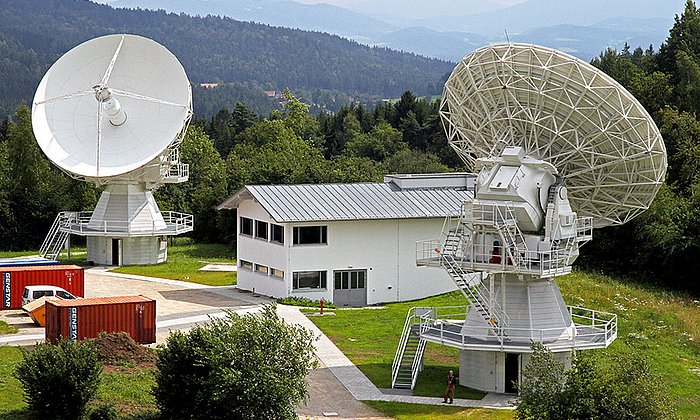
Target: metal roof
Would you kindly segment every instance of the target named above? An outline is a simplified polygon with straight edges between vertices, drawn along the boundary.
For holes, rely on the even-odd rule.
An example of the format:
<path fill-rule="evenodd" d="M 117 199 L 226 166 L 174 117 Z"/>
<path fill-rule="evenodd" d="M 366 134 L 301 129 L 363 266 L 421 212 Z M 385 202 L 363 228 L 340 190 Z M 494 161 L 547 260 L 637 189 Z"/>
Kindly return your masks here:
<path fill-rule="evenodd" d="M 472 199 L 473 193 L 465 188 L 438 188 L 402 189 L 390 182 L 380 183 L 327 184 L 282 185 L 264 185 L 246 186 L 220 205 L 217 209 L 233 209 L 238 207 L 243 200 L 252 199 L 258 201 L 277 223 L 290 222 L 395 219 L 440 218 L 458 214 L 464 201 Z"/>

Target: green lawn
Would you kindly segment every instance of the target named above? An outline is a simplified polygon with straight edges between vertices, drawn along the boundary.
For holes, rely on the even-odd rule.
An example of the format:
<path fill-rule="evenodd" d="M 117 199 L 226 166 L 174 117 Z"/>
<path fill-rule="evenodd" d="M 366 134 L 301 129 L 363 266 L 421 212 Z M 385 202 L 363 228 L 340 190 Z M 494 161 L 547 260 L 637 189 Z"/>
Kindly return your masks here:
<path fill-rule="evenodd" d="M 21 352 L 19 348 L 15 347 L 2 346 L 0 349 L 0 419 L 11 419 L 18 418 L 26 406 L 23 399 L 23 391 L 18 380 L 11 376 L 15 366 L 22 358 Z"/>
<path fill-rule="evenodd" d="M 185 281 L 215 286 L 236 285 L 236 272 L 201 272 L 197 270 L 204 266 L 200 261 L 235 263 L 236 261 L 234 257 L 235 249 L 232 245 L 216 244 L 195 244 L 188 238 L 177 238 L 174 245 L 168 247 L 168 258 L 167 262 L 155 265 L 133 266 L 120 267 L 113 270 L 114 272 L 140 275 Z"/>
<path fill-rule="evenodd" d="M 155 374 L 155 367 L 145 369 L 122 367 L 111 367 L 110 371 L 102 373 L 102 380 L 95 400 L 91 405 L 96 406 L 101 404 L 108 403 L 114 404 L 115 409 L 122 413 L 130 413 L 139 411 L 156 410 L 155 399 L 151 392 L 152 387 L 155 385 L 154 372 Z"/>
<path fill-rule="evenodd" d="M 691 371 L 700 367 L 700 302 L 688 297 L 606 276 L 578 271 L 557 280 L 567 303 L 618 314 L 618 338 L 609 348 L 590 352 L 603 366 L 620 357 L 646 357 L 654 369 L 660 374 L 679 413 L 685 419 L 700 414 L 700 375 Z M 458 291 L 448 294 L 419 301 L 387 304 L 385 309 L 337 310 L 334 317 L 309 317 L 378 387 L 390 387 L 391 366 L 408 308 L 415 306 L 447 306 L 464 304 L 464 299 Z M 425 370 L 420 374 L 414 395 L 442 396 L 444 377 L 449 369 L 458 370 L 458 353 L 456 349 L 428 344 L 425 356 Z M 463 388 L 456 393 L 456 398 L 466 398 L 468 391 Z M 408 416 L 413 408 L 406 408 Z"/>
<path fill-rule="evenodd" d="M 513 410 L 475 409 L 467 409 L 459 407 L 445 405 L 439 406 L 390 402 L 378 401 L 364 401 L 364 403 L 388 416 L 392 417 L 398 420 L 448 420 L 458 418 L 464 418 L 494 420 L 509 420 L 513 418 Z"/>
<path fill-rule="evenodd" d="M 168 259 L 165 263 L 154 265 L 133 266 L 114 268 L 114 272 L 140 275 L 185 281 L 214 286 L 236 285 L 236 272 L 198 272 L 199 268 L 203 267 L 202 261 L 215 262 L 236 263 L 235 255 L 235 246 L 222 244 L 196 244 L 189 238 L 174 238 L 174 244 L 168 247 Z M 86 249 L 77 247 L 71 249 L 72 253 L 70 260 L 64 250 L 59 259 L 62 263 L 86 266 Z M 24 251 L 22 252 L 0 252 L 0 258 L 5 258 L 32 255 L 37 255 L 39 251 Z"/>
<path fill-rule="evenodd" d="M 18 332 L 19 330 L 15 327 L 8 324 L 4 321 L 0 321 L 0 335 L 5 334 L 13 334 Z"/>
<path fill-rule="evenodd" d="M 156 409 L 154 397 L 150 393 L 151 388 L 154 384 L 154 368 L 138 369 L 140 368 L 115 367 L 111 366 L 103 371 L 102 378 L 95 401 L 91 402 L 92 407 L 105 403 L 111 403 L 120 413 L 125 414 Z M 1 346 L 0 351 L 0 419 L 15 419 L 32 418 L 24 401 L 24 393 L 18 380 L 12 376 L 15 365 L 22 359 L 21 350 L 17 347 Z"/>
<path fill-rule="evenodd" d="M 358 367 L 374 384 L 381 388 L 391 388 L 391 368 L 399 338 L 409 309 L 415 306 L 443 306 L 464 305 L 464 299 L 458 291 L 448 294 L 418 301 L 389 304 L 384 309 L 346 310 L 335 310 L 336 316 L 310 318 Z M 445 379 L 450 369 L 458 371 L 458 350 L 430 343 L 426 346 L 424 369 L 420 374 L 413 395 L 428 396 L 443 396 L 445 389 Z M 458 385 L 455 391 L 455 398 L 481 399 L 486 394 Z"/>

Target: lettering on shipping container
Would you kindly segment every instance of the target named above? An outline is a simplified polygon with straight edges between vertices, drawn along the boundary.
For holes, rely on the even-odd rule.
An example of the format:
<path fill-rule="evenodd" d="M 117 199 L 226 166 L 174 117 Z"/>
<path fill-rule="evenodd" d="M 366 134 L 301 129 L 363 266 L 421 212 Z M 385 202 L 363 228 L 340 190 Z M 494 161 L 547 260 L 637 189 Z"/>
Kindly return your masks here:
<path fill-rule="evenodd" d="M 77 307 L 69 307 L 69 341 L 77 341 L 78 337 L 78 328 L 77 324 L 78 312 Z"/>
<path fill-rule="evenodd" d="M 11 308 L 11 273 L 5 272 L 3 275 L 3 307 L 7 308 Z"/>

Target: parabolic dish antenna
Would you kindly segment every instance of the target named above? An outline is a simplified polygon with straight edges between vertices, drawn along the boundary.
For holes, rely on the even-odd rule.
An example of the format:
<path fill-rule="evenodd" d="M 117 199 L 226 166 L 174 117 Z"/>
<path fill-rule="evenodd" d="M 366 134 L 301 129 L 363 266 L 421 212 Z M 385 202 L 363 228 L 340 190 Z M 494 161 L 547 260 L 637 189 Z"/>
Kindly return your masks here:
<path fill-rule="evenodd" d="M 529 156 L 552 163 L 563 177 L 573 209 L 580 216 L 591 216 L 595 227 L 623 224 L 648 208 L 664 180 L 667 164 L 665 147 L 658 129 L 642 105 L 626 90 L 609 76 L 587 63 L 562 52 L 539 46 L 507 43 L 492 45 L 478 49 L 466 57 L 457 65 L 445 85 L 440 113 L 451 145 L 470 168 L 478 158 L 498 156 L 506 146 L 521 146 Z"/>
<path fill-rule="evenodd" d="M 181 133 L 191 116 L 191 88 L 183 67 L 173 54 L 157 42 L 136 35 L 109 35 L 90 40 L 73 48 L 52 65 L 41 81 L 34 98 L 32 116 L 34 132 L 41 149 L 57 166 L 76 177 L 97 180 L 126 174 L 148 164 L 181 138 Z"/>

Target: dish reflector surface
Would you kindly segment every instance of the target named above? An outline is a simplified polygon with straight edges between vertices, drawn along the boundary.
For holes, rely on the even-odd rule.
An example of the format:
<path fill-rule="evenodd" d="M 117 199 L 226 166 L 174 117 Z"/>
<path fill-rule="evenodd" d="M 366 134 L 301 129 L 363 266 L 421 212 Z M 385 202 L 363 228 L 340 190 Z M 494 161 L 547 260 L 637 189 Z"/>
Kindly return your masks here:
<path fill-rule="evenodd" d="M 157 157 L 176 140 L 191 114 L 191 88 L 183 67 L 174 55 L 163 46 L 149 39 L 133 35 L 109 35 L 90 40 L 73 48 L 52 65 L 41 81 L 34 98 L 32 113 L 33 129 L 39 145 L 44 152 L 56 165 L 70 173 L 87 178 L 101 178 L 121 175 L 142 167 Z M 97 101 L 96 92 L 102 88 L 108 88 L 126 114 L 126 121 L 118 126 L 112 125 L 104 102 Z"/>
<path fill-rule="evenodd" d="M 592 216 L 596 227 L 623 224 L 648 208 L 664 180 L 667 163 L 664 143 L 657 127 L 642 105 L 626 90 L 609 76 L 589 64 L 562 52 L 543 47 L 520 44 L 495 44 L 475 50 L 457 65 L 445 85 L 440 113 L 451 145 L 471 169 L 477 158 L 498 156 L 506 146 L 521 146 L 530 156 L 552 163 L 564 178 L 571 204 L 579 216 Z"/>

